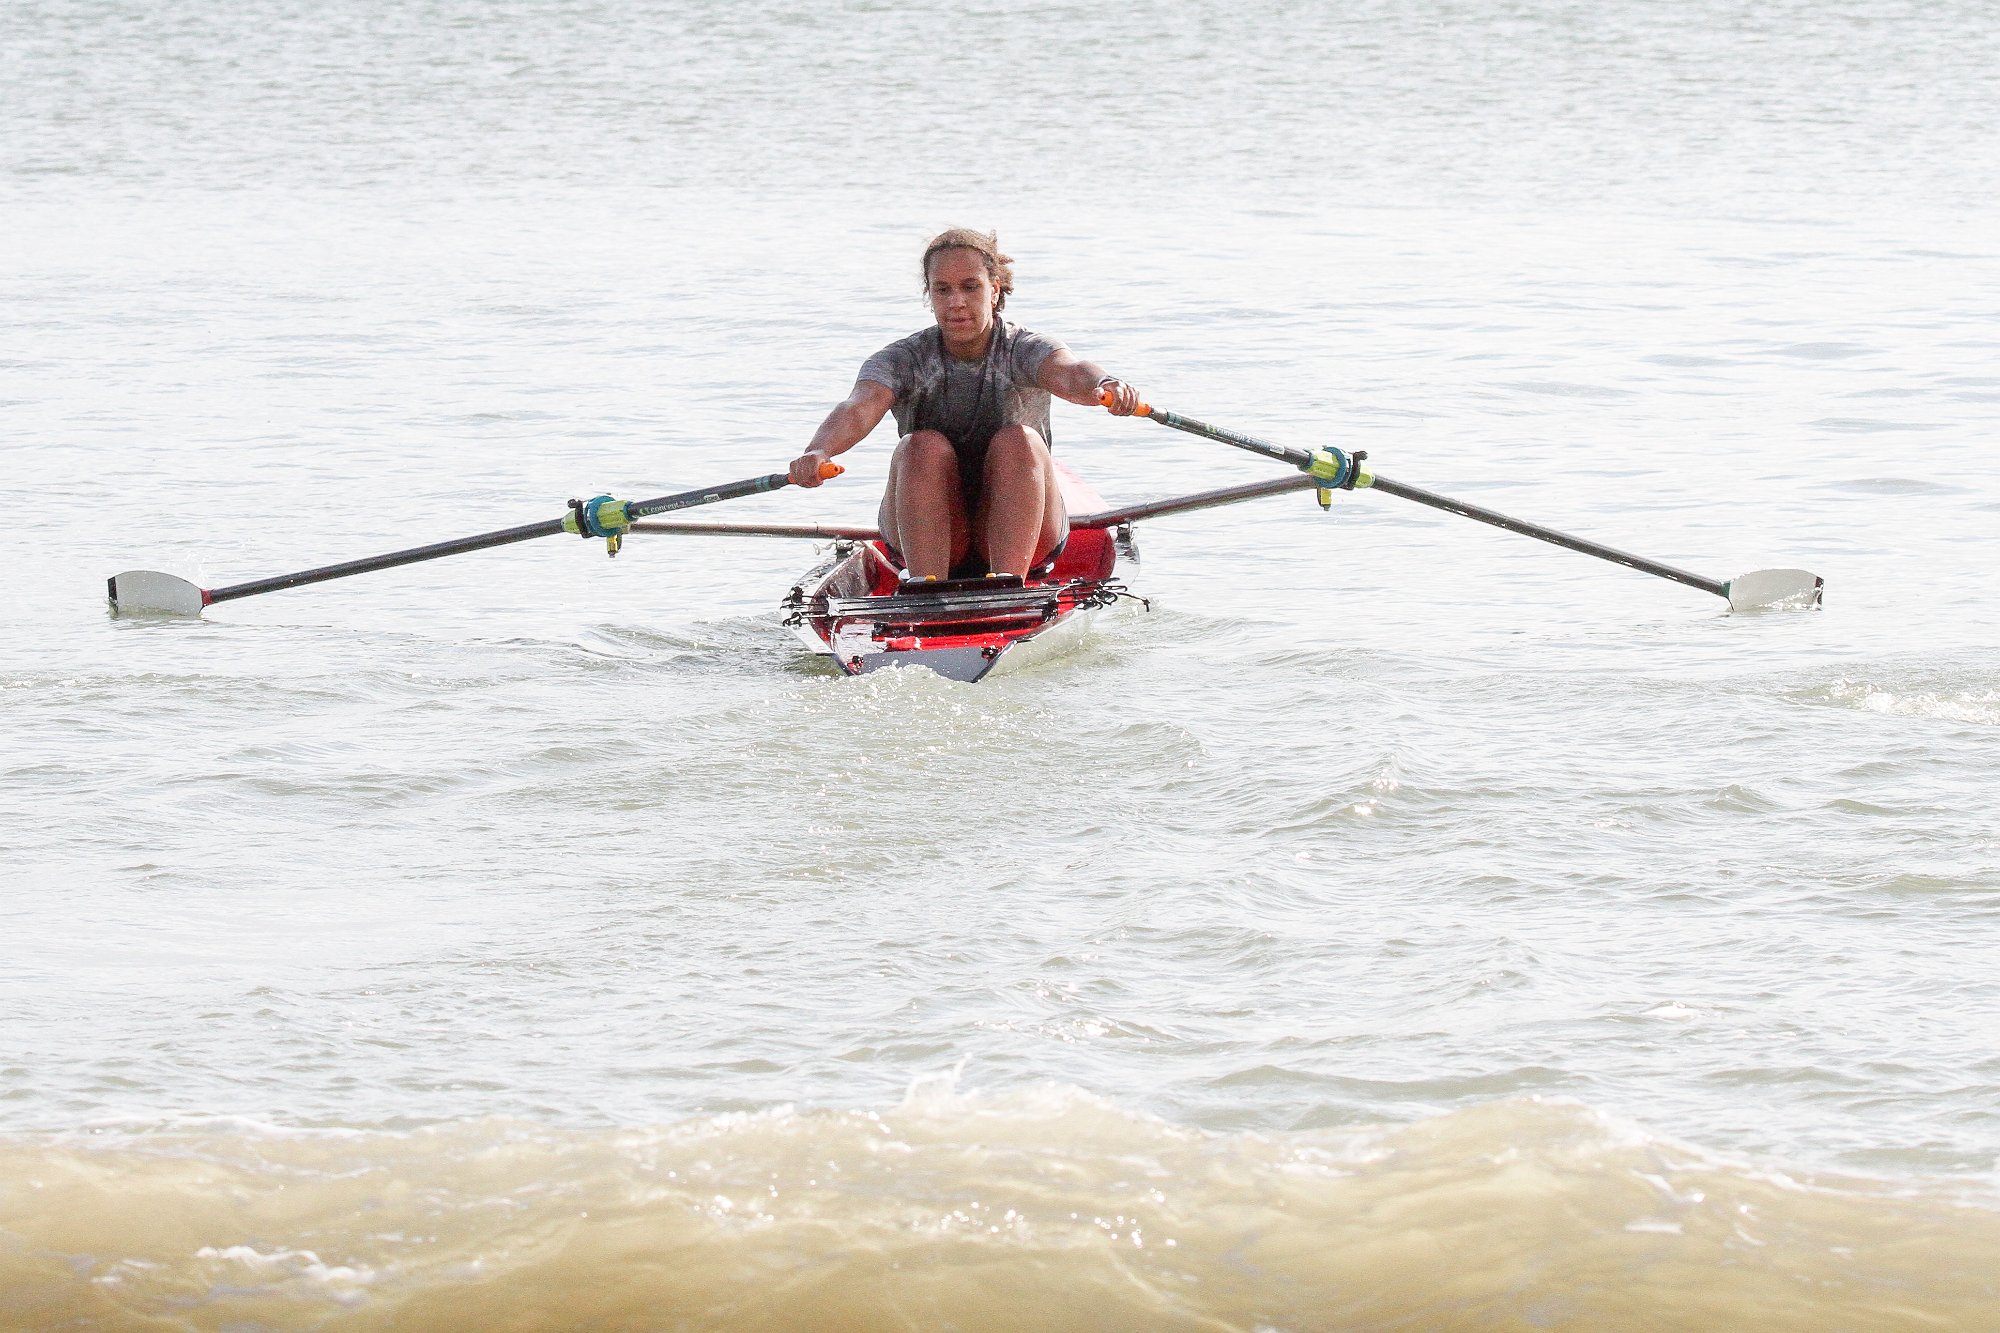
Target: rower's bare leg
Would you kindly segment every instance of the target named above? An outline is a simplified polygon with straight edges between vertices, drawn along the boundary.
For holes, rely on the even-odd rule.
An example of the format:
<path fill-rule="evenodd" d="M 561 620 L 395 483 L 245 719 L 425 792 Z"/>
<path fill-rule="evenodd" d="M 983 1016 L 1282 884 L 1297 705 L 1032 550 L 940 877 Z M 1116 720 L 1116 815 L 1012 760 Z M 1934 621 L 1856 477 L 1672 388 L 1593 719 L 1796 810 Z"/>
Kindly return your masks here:
<path fill-rule="evenodd" d="M 988 566 L 992 571 L 1023 575 L 1061 539 L 1068 527 L 1059 483 L 1049 450 L 1037 431 L 1027 426 L 1008 425 L 996 433 L 989 444 L 984 465 L 981 529 Z"/>
<path fill-rule="evenodd" d="M 965 557 L 971 545 L 971 522 L 965 511 L 956 451 L 945 436 L 936 431 L 918 431 L 901 439 L 892 458 L 890 473 L 878 514 L 878 527 L 904 560 L 906 568 L 916 577 L 946 578 L 952 565 Z"/>

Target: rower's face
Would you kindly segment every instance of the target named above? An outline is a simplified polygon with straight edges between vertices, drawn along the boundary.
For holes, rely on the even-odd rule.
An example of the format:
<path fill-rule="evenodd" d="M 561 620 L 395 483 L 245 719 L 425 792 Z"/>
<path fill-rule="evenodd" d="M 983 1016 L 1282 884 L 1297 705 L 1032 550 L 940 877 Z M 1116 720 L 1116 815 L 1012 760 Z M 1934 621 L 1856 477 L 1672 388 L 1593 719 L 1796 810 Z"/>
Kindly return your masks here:
<path fill-rule="evenodd" d="M 992 324 L 999 294 L 980 254 L 970 249 L 955 248 L 941 251 L 931 258 L 929 270 L 929 298 L 935 319 L 943 332 L 956 341 L 981 336 Z"/>

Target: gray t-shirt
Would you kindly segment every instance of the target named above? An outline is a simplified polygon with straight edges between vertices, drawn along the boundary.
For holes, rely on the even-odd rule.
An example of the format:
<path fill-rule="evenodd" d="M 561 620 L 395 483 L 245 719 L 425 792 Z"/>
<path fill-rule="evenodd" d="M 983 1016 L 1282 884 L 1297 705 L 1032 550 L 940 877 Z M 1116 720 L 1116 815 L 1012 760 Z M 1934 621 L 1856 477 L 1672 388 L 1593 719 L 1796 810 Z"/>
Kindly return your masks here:
<path fill-rule="evenodd" d="M 888 345 L 865 361 L 857 380 L 882 384 L 894 392 L 893 413 L 900 436 L 922 429 L 938 430 L 947 436 L 964 456 L 981 457 L 992 434 L 1005 424 L 1022 424 L 1033 428 L 1051 445 L 1050 396 L 1034 379 L 1049 355 L 1065 347 L 1061 341 L 1022 329 L 1003 319 L 998 321 L 986 355 L 981 361 L 959 362 L 945 351 L 940 330 L 935 325 Z"/>

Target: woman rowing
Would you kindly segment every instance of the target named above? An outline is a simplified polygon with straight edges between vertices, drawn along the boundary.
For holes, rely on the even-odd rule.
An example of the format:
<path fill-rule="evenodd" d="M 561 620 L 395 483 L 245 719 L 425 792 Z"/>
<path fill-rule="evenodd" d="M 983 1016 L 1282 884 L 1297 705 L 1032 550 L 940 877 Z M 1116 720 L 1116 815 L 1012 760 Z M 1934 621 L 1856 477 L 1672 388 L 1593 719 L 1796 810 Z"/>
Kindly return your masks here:
<path fill-rule="evenodd" d="M 859 443 L 892 410 L 900 434 L 877 519 L 885 542 L 909 578 L 1046 573 L 1068 537 L 1068 518 L 1050 451 L 1050 395 L 1130 416 L 1141 400 L 1136 389 L 1073 355 L 1060 341 L 1021 328 L 999 317 L 1013 285 L 1010 257 L 999 253 L 994 235 L 961 228 L 946 231 L 928 243 L 921 267 L 935 325 L 885 347 L 864 363 L 853 390 L 824 420 L 806 450 L 789 468 L 791 482 L 808 487 L 820 485 L 819 465 Z"/>

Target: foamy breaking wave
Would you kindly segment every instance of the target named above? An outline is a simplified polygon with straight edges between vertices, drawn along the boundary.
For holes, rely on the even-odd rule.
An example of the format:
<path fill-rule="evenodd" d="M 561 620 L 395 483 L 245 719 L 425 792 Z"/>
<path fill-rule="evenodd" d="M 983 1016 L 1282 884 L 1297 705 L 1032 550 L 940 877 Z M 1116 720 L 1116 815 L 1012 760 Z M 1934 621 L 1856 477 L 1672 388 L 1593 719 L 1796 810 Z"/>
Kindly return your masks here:
<path fill-rule="evenodd" d="M 1979 1326 L 2000 1309 L 1991 1257 L 2000 1251 L 2000 1206 L 1944 1188 L 1784 1176 L 1665 1143 L 1570 1104 L 1510 1100 L 1408 1126 L 1368 1131 L 1217 1135 L 1174 1127 L 1069 1091 L 981 1099 L 929 1087 L 888 1112 L 778 1110 L 627 1130 L 567 1131 L 482 1120 L 408 1134 L 153 1133 L 100 1142 L 15 1139 L 0 1145 L 0 1282 L 9 1327 L 510 1330 L 572 1329 L 1077 1328 L 1108 1329 L 1919 1328 Z"/>
<path fill-rule="evenodd" d="M 1885 715 L 1924 718 L 1989 726 L 2000 725 L 2000 692 L 1992 689 L 1932 689 L 1907 687 L 1892 689 L 1866 682 L 1843 679 L 1813 691 L 1808 697 L 1818 701 Z"/>

